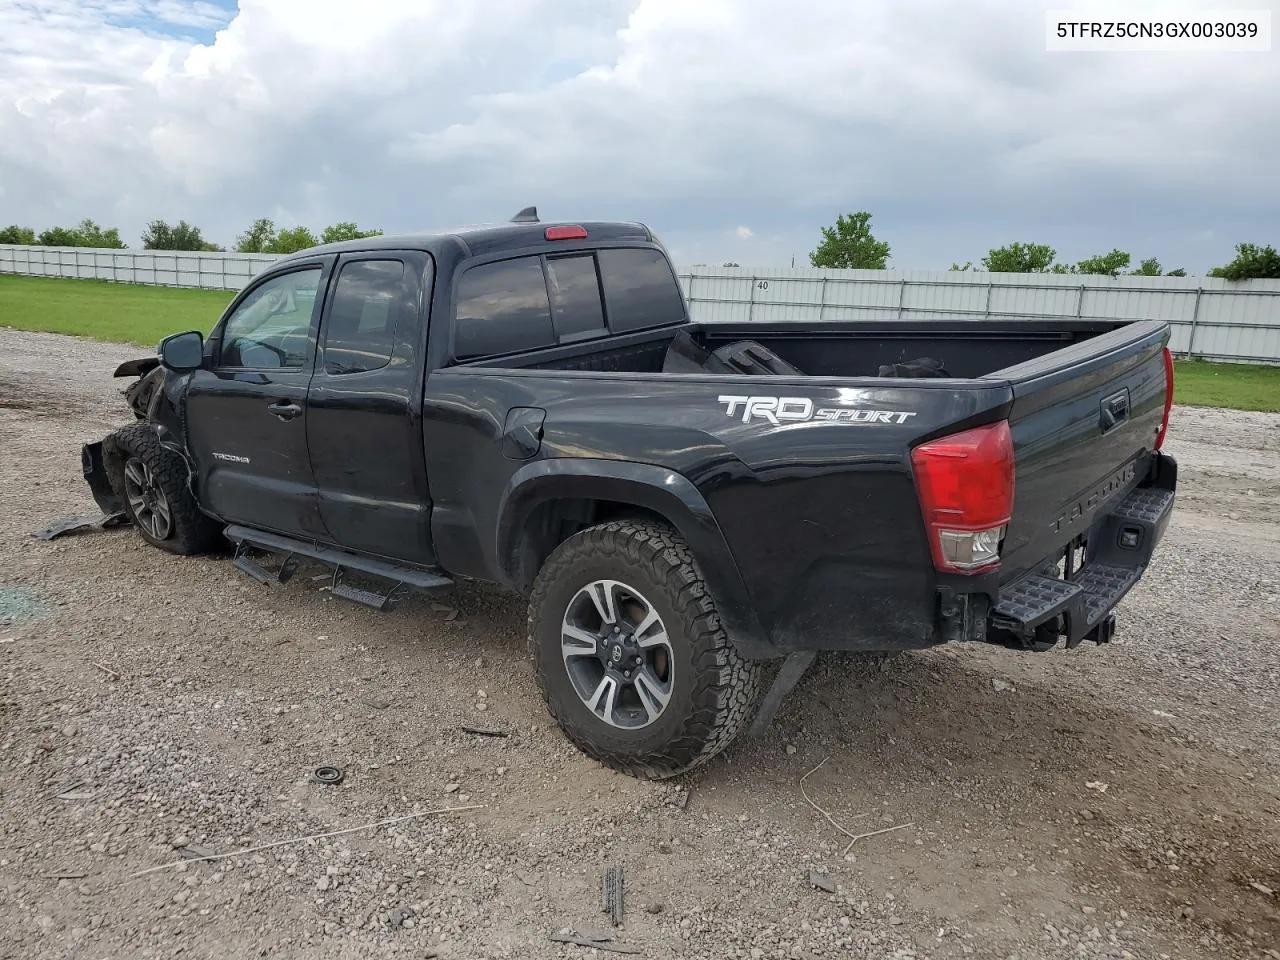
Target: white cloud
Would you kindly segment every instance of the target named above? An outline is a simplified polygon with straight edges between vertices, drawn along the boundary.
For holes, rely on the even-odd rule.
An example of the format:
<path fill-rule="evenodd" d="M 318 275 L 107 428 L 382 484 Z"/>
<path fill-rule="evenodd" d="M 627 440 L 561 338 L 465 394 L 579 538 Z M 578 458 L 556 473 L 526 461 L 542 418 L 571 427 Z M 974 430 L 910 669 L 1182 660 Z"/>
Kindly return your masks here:
<path fill-rule="evenodd" d="M 809 1 L 786 15 L 767 0 L 493 0 L 462 4 L 431 0 L 245 0 L 207 45 L 176 39 L 182 29 L 220 26 L 217 5 L 166 0 L 23 0 L 0 8 L 0 183 L 9 189 L 0 218 L 42 226 L 91 216 L 134 236 L 150 218 L 189 219 L 226 244 L 257 215 L 318 225 L 346 218 L 393 230 L 506 216 L 533 202 L 547 215 L 642 218 L 654 225 L 677 251 L 715 261 L 727 236 L 752 240 L 756 255 L 778 264 L 805 253 L 835 213 L 868 208 L 899 264 L 937 265 L 977 258 L 990 246 L 1016 239 L 1046 239 L 1069 258 L 1162 236 L 1168 247 L 1133 251 L 1200 268 L 1229 254 L 1228 239 L 1280 240 L 1257 233 L 1280 220 L 1272 173 L 1280 156 L 1280 97 L 1280 66 L 1273 54 L 1046 54 L 1042 9 L 1014 0 L 990 0 L 958 7 L 938 0 Z M 754 227 L 734 226 L 747 208 Z"/>

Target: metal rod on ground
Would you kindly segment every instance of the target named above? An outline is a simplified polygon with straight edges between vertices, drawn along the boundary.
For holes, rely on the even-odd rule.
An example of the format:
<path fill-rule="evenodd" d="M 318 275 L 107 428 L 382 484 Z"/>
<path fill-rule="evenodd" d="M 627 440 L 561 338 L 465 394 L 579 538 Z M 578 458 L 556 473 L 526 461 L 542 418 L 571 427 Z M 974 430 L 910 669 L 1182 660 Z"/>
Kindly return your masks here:
<path fill-rule="evenodd" d="M 306 836 L 273 842 L 235 851 L 195 858 L 186 858 L 146 869 L 130 875 L 130 879 L 170 868 L 182 864 L 225 859 L 249 854 L 281 846 L 334 837 L 395 824 L 429 816 L 479 809 L 484 806 L 478 804 L 464 806 L 435 809 L 331 832 Z"/>

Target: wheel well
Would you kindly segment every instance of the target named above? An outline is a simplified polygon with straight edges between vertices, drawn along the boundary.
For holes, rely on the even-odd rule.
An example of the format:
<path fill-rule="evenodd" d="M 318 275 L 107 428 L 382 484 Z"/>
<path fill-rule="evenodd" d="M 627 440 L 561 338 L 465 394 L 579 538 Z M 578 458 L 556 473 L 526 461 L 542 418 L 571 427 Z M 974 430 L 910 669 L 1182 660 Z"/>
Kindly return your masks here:
<path fill-rule="evenodd" d="M 509 558 L 515 586 L 523 592 L 528 593 L 539 571 L 553 551 L 563 542 L 580 531 L 599 524 L 620 519 L 644 518 L 671 525 L 668 519 L 655 511 L 624 502 L 593 499 L 568 498 L 546 501 L 535 507 L 526 520 L 521 533 L 513 547 L 513 555 Z"/>

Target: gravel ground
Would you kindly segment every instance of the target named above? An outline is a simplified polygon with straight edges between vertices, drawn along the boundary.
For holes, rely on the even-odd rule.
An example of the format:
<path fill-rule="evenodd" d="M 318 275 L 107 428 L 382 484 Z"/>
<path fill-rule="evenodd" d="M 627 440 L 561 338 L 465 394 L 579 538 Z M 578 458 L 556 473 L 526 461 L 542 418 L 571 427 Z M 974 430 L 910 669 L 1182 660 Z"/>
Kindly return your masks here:
<path fill-rule="evenodd" d="M 109 373 L 132 349 L 0 329 L 0 788 L 0 957 L 587 957 L 599 952 L 550 940 L 559 930 L 604 931 L 599 878 L 607 862 L 626 865 L 626 921 L 613 940 L 649 957 L 1280 958 L 1280 416 L 1176 408 L 1168 442 L 1182 469 L 1179 506 L 1153 569 L 1120 608 L 1120 637 L 1107 647 L 1022 655 L 986 647 L 952 647 L 890 659 L 825 657 L 791 697 L 767 737 L 739 745 L 695 775 L 663 785 L 618 776 L 581 756 L 556 731 L 537 697 L 524 647 L 520 599 L 469 587 L 441 607 L 419 598 L 383 615 L 327 598 L 307 576 L 267 589 L 238 574 L 225 557 L 179 559 L 148 548 L 129 528 L 40 542 L 28 535 L 55 517 L 94 508 L 79 474 L 78 446 L 129 419 Z M 473 808 L 249 853 L 247 848 L 445 807 Z M 312 768 L 329 762 L 347 773 L 338 787 L 310 782 Z M 182 859 L 182 850 L 226 858 L 137 874 Z M 462 725 L 503 729 L 507 738 L 470 736 Z M 852 843 L 846 836 L 896 828 Z"/>

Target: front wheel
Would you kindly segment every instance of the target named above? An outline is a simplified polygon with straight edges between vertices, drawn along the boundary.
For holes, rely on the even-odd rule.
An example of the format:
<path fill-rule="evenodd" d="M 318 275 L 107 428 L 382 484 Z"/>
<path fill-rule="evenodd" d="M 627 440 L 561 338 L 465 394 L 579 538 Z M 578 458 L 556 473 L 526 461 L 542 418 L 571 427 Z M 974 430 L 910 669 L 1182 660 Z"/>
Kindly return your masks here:
<path fill-rule="evenodd" d="M 186 483 L 186 465 L 177 454 L 163 446 L 150 426 L 144 423 L 123 428 L 111 437 L 107 455 L 110 480 L 123 501 L 126 514 L 146 541 L 162 549 L 180 555 L 201 553 L 214 547 L 220 538 L 219 525 L 200 511 Z"/>
<path fill-rule="evenodd" d="M 539 686 L 550 711 L 568 737 L 589 756 L 630 775 L 653 778 L 671 777 L 704 763 L 729 745 L 750 719 L 761 689 L 761 665 L 740 656 L 726 635 L 711 596 L 686 543 L 669 527 L 650 521 L 613 521 L 578 533 L 558 546 L 537 576 L 530 601 L 528 627 Z"/>

